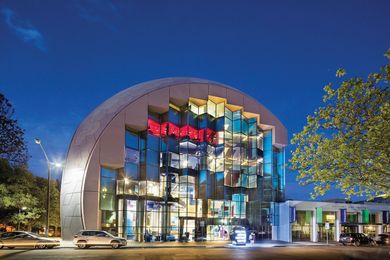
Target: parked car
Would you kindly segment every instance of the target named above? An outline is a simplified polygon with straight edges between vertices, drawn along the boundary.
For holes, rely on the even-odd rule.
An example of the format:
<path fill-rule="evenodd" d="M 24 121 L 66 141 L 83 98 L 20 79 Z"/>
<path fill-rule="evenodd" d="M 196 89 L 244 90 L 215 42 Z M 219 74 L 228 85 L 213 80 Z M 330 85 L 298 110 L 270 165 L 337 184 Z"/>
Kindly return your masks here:
<path fill-rule="evenodd" d="M 362 233 L 341 233 L 340 236 L 339 243 L 340 243 L 345 246 L 346 245 L 350 245 L 359 246 L 363 244 L 369 245 L 373 246 L 376 245 L 375 241 L 371 238 Z"/>
<path fill-rule="evenodd" d="M 6 247 L 12 249 L 16 247 L 30 247 L 42 249 L 46 248 L 50 249 L 60 245 L 60 241 L 58 240 L 42 237 L 35 233 L 22 231 L 15 231 L 13 232 L 6 232 L 0 234 L 0 249 Z"/>
<path fill-rule="evenodd" d="M 74 236 L 73 242 L 78 248 L 83 249 L 88 248 L 92 246 L 111 246 L 113 249 L 117 249 L 123 246 L 127 246 L 127 240 L 123 238 L 113 236 L 113 235 L 105 231 L 93 230 L 82 230 Z"/>
<path fill-rule="evenodd" d="M 375 242 L 379 245 L 390 245 L 390 233 L 382 233 L 384 234 L 379 234 L 378 236 L 374 238 Z"/>

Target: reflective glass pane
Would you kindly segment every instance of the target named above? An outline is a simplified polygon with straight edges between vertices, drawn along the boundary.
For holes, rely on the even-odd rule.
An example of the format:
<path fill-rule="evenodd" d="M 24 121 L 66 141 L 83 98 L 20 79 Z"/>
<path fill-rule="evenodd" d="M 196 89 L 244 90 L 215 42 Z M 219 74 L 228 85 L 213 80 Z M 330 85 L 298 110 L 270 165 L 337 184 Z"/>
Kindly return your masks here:
<path fill-rule="evenodd" d="M 211 102 L 213 101 L 208 100 L 207 105 L 207 113 L 212 116 L 215 117 L 216 117 L 216 107 L 215 103 Z"/>
<path fill-rule="evenodd" d="M 223 102 L 218 104 L 217 105 L 216 117 L 223 117 L 224 115 L 224 104 Z"/>
<path fill-rule="evenodd" d="M 137 150 L 126 147 L 125 152 L 125 162 L 127 163 L 131 163 L 138 164 L 139 162 L 139 151 Z"/>
<path fill-rule="evenodd" d="M 125 135 L 125 141 L 126 147 L 132 148 L 134 149 L 138 149 L 138 135 L 128 130 L 126 130 Z"/>

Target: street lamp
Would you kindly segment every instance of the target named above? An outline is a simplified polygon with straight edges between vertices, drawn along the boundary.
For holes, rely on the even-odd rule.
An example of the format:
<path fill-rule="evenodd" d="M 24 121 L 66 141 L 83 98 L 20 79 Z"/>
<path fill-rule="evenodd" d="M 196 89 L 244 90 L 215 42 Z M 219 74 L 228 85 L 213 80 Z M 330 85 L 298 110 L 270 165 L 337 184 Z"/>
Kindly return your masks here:
<path fill-rule="evenodd" d="M 26 207 L 22 206 L 24 207 L 19 208 L 18 213 L 18 229 L 17 229 L 19 232 L 20 228 L 20 216 L 21 212 L 27 209 L 27 207 Z"/>
<path fill-rule="evenodd" d="M 50 161 L 42 145 L 41 139 L 37 138 L 34 139 L 34 140 L 36 144 L 40 146 L 42 150 L 46 160 L 48 169 L 48 174 L 47 191 L 46 210 L 46 228 L 45 233 L 46 237 L 48 237 L 49 225 L 49 216 L 50 198 L 50 191 L 51 171 L 51 167 L 52 165 L 58 168 L 62 168 L 62 164 L 60 163 L 56 163 L 50 162 Z"/>

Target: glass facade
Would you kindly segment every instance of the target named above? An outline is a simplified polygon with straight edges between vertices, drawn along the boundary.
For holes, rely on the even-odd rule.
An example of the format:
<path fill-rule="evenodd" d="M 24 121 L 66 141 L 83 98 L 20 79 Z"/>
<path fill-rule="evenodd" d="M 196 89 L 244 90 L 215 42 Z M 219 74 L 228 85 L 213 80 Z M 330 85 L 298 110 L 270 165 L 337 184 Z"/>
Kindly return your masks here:
<path fill-rule="evenodd" d="M 312 225 L 312 211 L 296 211 L 296 222 L 293 223 L 291 227 L 292 233 L 292 240 L 295 241 L 310 241 L 311 239 Z"/>
<path fill-rule="evenodd" d="M 126 128 L 125 141 L 125 162 L 123 168 L 114 170 L 102 167 L 101 171 L 100 200 L 100 209 L 102 213 L 102 228 L 113 229 L 121 236 L 140 241 L 159 241 L 187 239 L 194 240 L 201 237 L 205 237 L 210 240 L 224 240 L 229 238 L 229 234 L 233 227 L 238 225 L 257 230 L 269 230 L 273 220 L 277 218 L 273 203 L 284 199 L 284 150 L 272 146 L 272 131 L 264 131 L 259 128 L 258 117 L 246 117 L 242 109 L 228 105 L 223 101 L 215 103 L 211 100 L 190 99 L 186 106 L 179 107 L 172 103 L 166 113 L 158 114 L 149 111 L 147 131 L 134 131 Z"/>

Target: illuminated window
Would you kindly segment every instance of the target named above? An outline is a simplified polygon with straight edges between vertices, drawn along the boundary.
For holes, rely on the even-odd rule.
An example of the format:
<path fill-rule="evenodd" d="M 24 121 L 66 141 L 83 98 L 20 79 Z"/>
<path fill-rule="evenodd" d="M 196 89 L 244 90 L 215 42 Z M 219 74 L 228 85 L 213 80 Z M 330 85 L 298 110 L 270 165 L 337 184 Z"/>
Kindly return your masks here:
<path fill-rule="evenodd" d="M 157 197 L 161 196 L 160 194 L 160 190 L 159 188 L 160 186 L 158 182 L 150 181 L 145 182 L 147 183 L 147 195 L 151 196 L 155 196 Z"/>
<path fill-rule="evenodd" d="M 198 106 L 191 102 L 189 102 L 189 110 L 193 112 L 193 113 L 197 115 L 199 114 L 199 110 Z"/>
<path fill-rule="evenodd" d="M 115 210 L 115 200 L 116 180 L 116 176 L 117 174 L 115 170 L 107 168 L 102 167 L 101 169 L 100 184 L 100 209 L 103 210 Z"/>
<path fill-rule="evenodd" d="M 215 103 L 211 102 L 213 101 L 208 100 L 207 105 L 207 113 L 212 116 L 215 117 L 216 117 L 216 107 Z"/>
<path fill-rule="evenodd" d="M 203 106 L 199 106 L 199 115 L 202 115 L 206 113 L 206 105 L 201 105 Z"/>
<path fill-rule="evenodd" d="M 224 104 L 223 102 L 218 104 L 217 105 L 216 117 L 222 117 L 224 116 L 224 112 L 225 106 L 224 108 Z"/>
<path fill-rule="evenodd" d="M 214 143 L 219 144 L 223 144 L 224 142 L 224 131 L 220 131 L 216 133 L 216 142 Z"/>
<path fill-rule="evenodd" d="M 225 117 L 230 119 L 234 118 L 233 117 L 232 111 L 225 107 Z"/>

